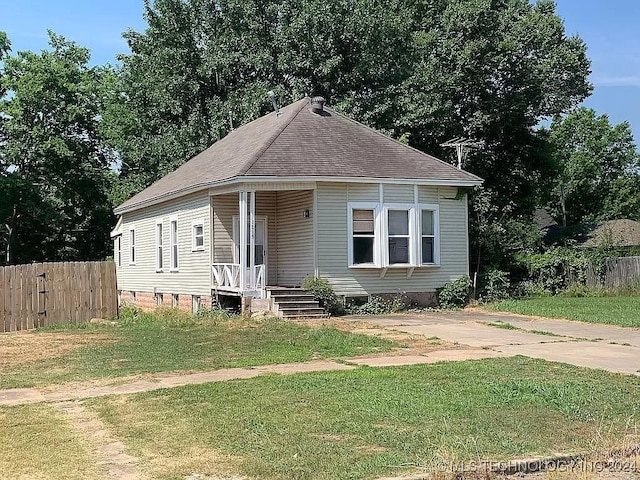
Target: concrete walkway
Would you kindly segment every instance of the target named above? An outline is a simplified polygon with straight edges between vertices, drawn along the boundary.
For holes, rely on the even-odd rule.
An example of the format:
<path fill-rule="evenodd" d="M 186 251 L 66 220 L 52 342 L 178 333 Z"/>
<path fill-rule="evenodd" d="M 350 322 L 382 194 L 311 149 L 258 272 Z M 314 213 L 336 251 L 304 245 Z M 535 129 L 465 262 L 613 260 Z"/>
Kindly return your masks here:
<path fill-rule="evenodd" d="M 403 314 L 374 317 L 349 317 L 352 319 L 365 321 L 385 328 L 428 337 L 437 337 L 443 340 L 491 350 L 508 356 L 521 355 L 585 367 L 603 369 L 611 372 L 640 375 L 640 329 L 594 324 L 567 320 L 541 319 L 509 314 L 493 313 L 475 310 L 456 312 L 433 312 L 421 314 Z M 489 324 L 510 324 L 515 329 L 499 328 Z"/>
<path fill-rule="evenodd" d="M 46 389 L 27 388 L 0 390 L 0 405 L 19 405 L 46 402 L 64 402 L 113 395 L 131 394 L 182 386 L 251 378 L 271 374 L 287 375 L 300 373 L 351 370 L 361 366 L 377 367 L 428 364 L 446 361 L 458 361 L 500 357 L 509 355 L 498 352 L 484 349 L 457 349 L 453 350 L 438 350 L 423 354 L 392 354 L 380 356 L 368 356 L 348 358 L 340 362 L 331 360 L 320 360 L 298 363 L 280 364 L 242 368 L 230 368 L 187 374 L 166 374 L 109 386 L 97 386 L 86 384 L 60 386 Z"/>

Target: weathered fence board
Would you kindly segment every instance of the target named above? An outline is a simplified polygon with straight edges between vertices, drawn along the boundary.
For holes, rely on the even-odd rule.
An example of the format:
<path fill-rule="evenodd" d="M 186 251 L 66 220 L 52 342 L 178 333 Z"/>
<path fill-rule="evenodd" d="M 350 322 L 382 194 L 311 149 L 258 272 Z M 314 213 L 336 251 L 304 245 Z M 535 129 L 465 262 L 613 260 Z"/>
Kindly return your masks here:
<path fill-rule="evenodd" d="M 103 318 L 115 317 L 117 313 L 117 300 L 115 266 L 114 262 L 60 262 L 0 267 L 0 332 L 9 332 L 66 322 L 84 322 L 96 317 Z"/>

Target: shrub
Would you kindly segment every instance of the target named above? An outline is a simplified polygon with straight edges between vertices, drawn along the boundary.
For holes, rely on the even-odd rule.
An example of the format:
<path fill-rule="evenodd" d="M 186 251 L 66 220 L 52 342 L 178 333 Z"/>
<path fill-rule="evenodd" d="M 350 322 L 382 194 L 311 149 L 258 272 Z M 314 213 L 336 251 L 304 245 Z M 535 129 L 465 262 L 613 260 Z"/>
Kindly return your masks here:
<path fill-rule="evenodd" d="M 438 304 L 441 308 L 450 309 L 462 308 L 468 304 L 469 300 L 472 283 L 468 275 L 464 275 L 453 281 L 448 282 L 437 292 Z"/>
<path fill-rule="evenodd" d="M 309 291 L 324 309 L 331 315 L 339 315 L 344 313 L 344 308 L 339 298 L 336 294 L 329 282 L 325 279 L 313 277 L 306 277 L 303 282 L 302 287 L 305 290 Z"/>
<path fill-rule="evenodd" d="M 361 305 L 355 305 L 350 308 L 350 313 L 357 315 L 377 315 L 389 313 L 396 313 L 404 310 L 406 306 L 404 300 L 403 295 L 399 294 L 388 300 L 378 296 L 373 296 L 365 303 Z"/>
<path fill-rule="evenodd" d="M 480 296 L 480 300 L 485 303 L 503 300 L 509 298 L 511 286 L 508 273 L 497 269 L 490 269 L 483 274 L 481 278 L 481 284 L 483 285 Z"/>

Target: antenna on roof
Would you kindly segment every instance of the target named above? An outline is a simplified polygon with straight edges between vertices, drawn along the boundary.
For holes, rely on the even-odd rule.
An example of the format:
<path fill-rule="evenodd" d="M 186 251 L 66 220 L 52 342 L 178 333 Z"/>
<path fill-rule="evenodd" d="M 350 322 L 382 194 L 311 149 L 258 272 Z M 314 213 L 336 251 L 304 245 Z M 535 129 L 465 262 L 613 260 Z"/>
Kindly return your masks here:
<path fill-rule="evenodd" d="M 270 99 L 271 99 L 275 113 L 276 113 L 276 117 L 279 117 L 281 113 L 280 112 L 277 104 L 275 92 L 271 90 L 267 94 Z"/>
<path fill-rule="evenodd" d="M 230 111 L 228 112 L 229 116 L 230 130 L 233 131 L 234 129 L 233 122 L 232 111 Z"/>
<path fill-rule="evenodd" d="M 457 153 L 458 163 L 457 168 L 462 169 L 463 160 L 466 158 L 469 149 L 479 149 L 484 146 L 484 142 L 474 141 L 470 139 L 466 139 L 462 137 L 457 137 L 440 145 L 440 146 L 444 147 L 448 147 L 455 148 Z"/>

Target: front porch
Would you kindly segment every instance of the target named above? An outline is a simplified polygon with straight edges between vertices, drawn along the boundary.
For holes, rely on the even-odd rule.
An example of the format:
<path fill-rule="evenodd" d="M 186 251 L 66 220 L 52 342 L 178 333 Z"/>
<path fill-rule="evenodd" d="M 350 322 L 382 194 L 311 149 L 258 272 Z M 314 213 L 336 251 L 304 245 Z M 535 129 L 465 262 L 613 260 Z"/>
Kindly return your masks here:
<path fill-rule="evenodd" d="M 317 270 L 315 242 L 316 234 L 314 185 L 292 185 L 265 184 L 259 189 L 237 187 L 237 191 L 216 189 L 210 192 L 212 221 L 211 284 L 212 294 L 227 295 L 245 298 L 266 299 L 268 286 L 299 287 L 306 276 L 315 275 Z"/>

